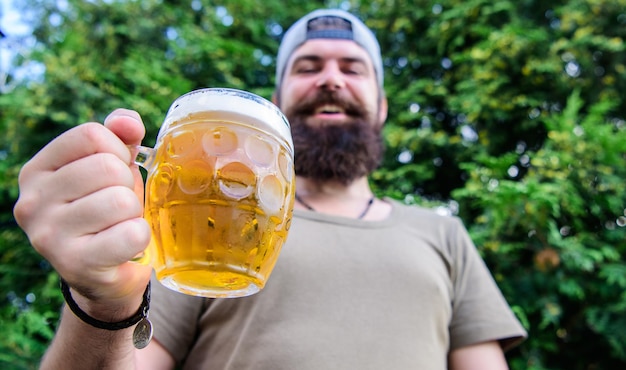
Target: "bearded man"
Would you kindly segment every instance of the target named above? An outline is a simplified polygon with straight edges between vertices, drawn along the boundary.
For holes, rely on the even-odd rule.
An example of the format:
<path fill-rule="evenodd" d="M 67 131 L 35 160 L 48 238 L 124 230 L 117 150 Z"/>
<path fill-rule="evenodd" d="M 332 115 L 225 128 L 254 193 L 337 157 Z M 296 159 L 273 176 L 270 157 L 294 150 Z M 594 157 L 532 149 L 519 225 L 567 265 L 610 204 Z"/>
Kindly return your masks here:
<path fill-rule="evenodd" d="M 105 332 L 65 309 L 56 337 L 43 360 L 42 368 L 237 369 L 299 370 L 342 369 L 498 370 L 507 368 L 504 351 L 520 342 L 527 334 L 511 311 L 459 219 L 373 195 L 367 176 L 380 165 L 383 150 L 381 130 L 387 116 L 387 102 L 383 88 L 383 66 L 379 45 L 373 33 L 359 19 L 345 11 L 324 9 L 305 15 L 287 31 L 278 50 L 275 101 L 291 122 L 295 148 L 297 202 L 290 232 L 270 281 L 260 293 L 239 299 L 211 299 L 182 295 L 154 283 L 150 316 L 154 326 L 154 340 L 141 351 L 132 347 L 132 328 Z M 66 133 L 42 150 L 22 171 L 20 185 L 23 197 L 16 207 L 16 217 L 35 245 L 71 286 L 76 305 L 89 317 L 124 320 L 137 309 L 151 272 L 146 267 L 111 263 L 112 255 L 125 262 L 148 245 L 149 230 L 137 220 L 141 215 L 140 200 L 128 206 L 134 210 L 106 216 L 87 211 L 95 206 L 86 191 L 105 190 L 110 201 L 141 184 L 135 167 L 117 181 L 97 177 L 73 155 L 87 158 L 105 152 L 111 155 L 97 157 L 116 169 L 131 162 L 126 145 L 140 143 L 144 130 L 137 112 L 116 109 L 101 126 L 83 125 Z M 102 228 L 86 241 L 71 231 L 86 223 Z M 85 179 L 80 185 L 40 187 L 40 183 L 58 184 L 69 179 Z M 71 198 L 83 212 L 63 206 Z M 106 248 L 89 244 L 94 240 L 107 241 Z M 67 248 L 82 242 L 82 250 Z"/>

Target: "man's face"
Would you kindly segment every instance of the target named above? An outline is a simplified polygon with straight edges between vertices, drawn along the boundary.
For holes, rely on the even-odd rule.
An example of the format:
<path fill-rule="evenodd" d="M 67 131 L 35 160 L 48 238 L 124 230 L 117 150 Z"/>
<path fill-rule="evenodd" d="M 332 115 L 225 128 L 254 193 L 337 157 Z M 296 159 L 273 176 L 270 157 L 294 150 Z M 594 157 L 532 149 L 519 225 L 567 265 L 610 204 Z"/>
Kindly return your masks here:
<path fill-rule="evenodd" d="M 367 52 L 351 40 L 339 40 L 320 39 L 307 41 L 291 55 L 282 82 L 275 100 L 290 121 L 294 140 L 296 163 L 296 174 L 321 181 L 334 180 L 347 184 L 359 177 L 367 175 L 379 165 L 382 155 L 382 141 L 380 135 L 381 128 L 386 118 L 387 110 L 386 100 L 380 95 L 375 72 Z"/>
<path fill-rule="evenodd" d="M 314 39 L 306 42 L 295 50 L 288 61 L 280 91 L 280 107 L 285 112 L 295 109 L 304 102 L 316 99 L 320 90 L 333 91 L 338 98 L 358 106 L 370 117 L 371 123 L 380 127 L 386 118 L 386 105 L 382 111 L 379 103 L 381 98 L 373 65 L 366 51 L 353 41 L 347 40 L 321 39 Z M 329 105 L 316 107 L 307 122 L 318 125 L 322 122 L 329 124 L 339 123 L 349 121 L 353 117 L 340 106 Z"/>

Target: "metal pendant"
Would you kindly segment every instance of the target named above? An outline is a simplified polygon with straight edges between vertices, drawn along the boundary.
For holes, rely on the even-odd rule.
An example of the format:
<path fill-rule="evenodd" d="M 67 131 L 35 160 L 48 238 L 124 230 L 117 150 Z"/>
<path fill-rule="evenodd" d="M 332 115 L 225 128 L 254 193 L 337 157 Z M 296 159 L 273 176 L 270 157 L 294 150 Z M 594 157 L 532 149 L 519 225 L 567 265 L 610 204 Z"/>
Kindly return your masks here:
<path fill-rule="evenodd" d="M 134 347 L 138 349 L 142 349 L 146 347 L 150 342 L 152 338 L 153 334 L 153 330 L 152 325 L 148 318 L 143 318 L 136 326 L 133 333 L 133 343 Z"/>

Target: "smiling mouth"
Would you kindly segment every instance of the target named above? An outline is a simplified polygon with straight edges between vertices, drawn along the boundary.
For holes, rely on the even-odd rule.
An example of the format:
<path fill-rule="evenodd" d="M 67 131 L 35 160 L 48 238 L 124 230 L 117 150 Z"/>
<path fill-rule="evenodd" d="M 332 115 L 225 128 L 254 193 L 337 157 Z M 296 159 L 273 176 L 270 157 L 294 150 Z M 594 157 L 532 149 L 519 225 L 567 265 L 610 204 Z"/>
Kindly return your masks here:
<path fill-rule="evenodd" d="M 325 104 L 315 109 L 315 114 L 344 114 L 346 113 L 344 109 L 339 106 L 330 104 Z"/>

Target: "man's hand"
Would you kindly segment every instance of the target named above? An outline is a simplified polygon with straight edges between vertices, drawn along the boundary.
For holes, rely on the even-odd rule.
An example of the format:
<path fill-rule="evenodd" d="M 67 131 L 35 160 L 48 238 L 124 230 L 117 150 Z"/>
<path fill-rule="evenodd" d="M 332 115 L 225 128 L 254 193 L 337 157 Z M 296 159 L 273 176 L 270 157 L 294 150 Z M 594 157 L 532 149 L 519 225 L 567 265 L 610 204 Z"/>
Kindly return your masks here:
<path fill-rule="evenodd" d="M 138 114 L 132 111 L 119 109 L 110 114 L 103 125 L 96 123 L 85 123 L 62 134 L 46 146 L 23 167 L 19 177 L 20 196 L 14 210 L 15 218 L 28 236 L 33 247 L 47 259 L 72 288 L 79 304 L 85 311 L 102 320 L 113 321 L 136 311 L 150 274 L 150 267 L 127 262 L 146 247 L 150 238 L 149 226 L 142 218 L 143 186 L 141 175 L 126 145 L 140 143 L 145 133 L 145 129 Z"/>

